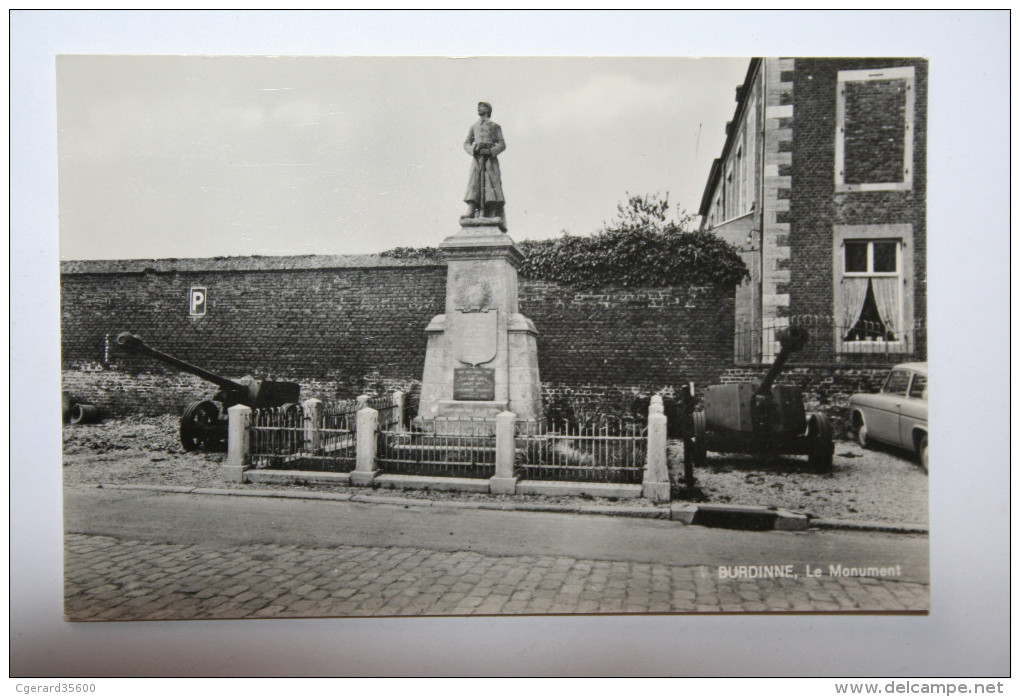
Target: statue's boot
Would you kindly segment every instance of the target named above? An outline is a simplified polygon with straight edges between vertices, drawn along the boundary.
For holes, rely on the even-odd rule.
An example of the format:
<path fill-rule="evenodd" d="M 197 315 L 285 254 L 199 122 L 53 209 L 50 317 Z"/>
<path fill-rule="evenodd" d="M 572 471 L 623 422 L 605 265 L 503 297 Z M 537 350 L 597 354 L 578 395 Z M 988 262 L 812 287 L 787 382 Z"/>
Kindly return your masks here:
<path fill-rule="evenodd" d="M 485 205 L 485 217 L 490 218 L 495 218 L 499 220 L 498 226 L 503 232 L 507 231 L 505 212 L 503 203 L 494 203 Z"/>

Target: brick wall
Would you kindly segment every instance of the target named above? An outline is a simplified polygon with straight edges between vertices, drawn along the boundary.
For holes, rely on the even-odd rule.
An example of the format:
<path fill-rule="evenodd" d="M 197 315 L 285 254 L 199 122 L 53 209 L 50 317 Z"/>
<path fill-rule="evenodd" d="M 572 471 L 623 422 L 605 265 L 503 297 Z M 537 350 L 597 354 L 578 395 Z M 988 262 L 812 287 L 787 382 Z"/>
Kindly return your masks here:
<path fill-rule="evenodd" d="M 212 384 L 119 349 L 114 340 L 119 331 L 132 331 L 154 347 L 230 378 L 250 374 L 301 383 L 303 398 L 337 399 L 401 388 L 415 397 L 424 365 L 426 325 L 444 309 L 445 267 L 400 263 L 350 267 L 311 260 L 300 268 L 282 268 L 270 258 L 202 264 L 200 260 L 167 260 L 148 265 L 124 262 L 65 262 L 62 277 L 62 355 L 64 388 L 83 401 L 92 401 L 111 414 L 179 412 L 189 402 L 216 391 Z M 537 324 L 541 378 L 548 398 L 564 397 L 594 408 L 617 408 L 640 396 L 692 381 L 703 384 L 716 380 L 732 361 L 733 289 L 720 287 L 578 290 L 556 284 L 520 279 L 520 309 Z M 208 312 L 203 318 L 188 316 L 189 289 L 193 284 L 208 288 Z"/>
<path fill-rule="evenodd" d="M 912 226 L 913 312 L 916 321 L 926 317 L 926 145 L 927 63 L 923 60 L 869 58 L 865 59 L 796 59 L 793 71 L 793 128 L 790 201 L 790 211 L 781 217 L 789 222 L 790 270 L 789 284 L 781 289 L 789 294 L 789 315 L 830 315 L 834 313 L 833 284 L 833 225 L 867 225 L 908 224 Z M 915 71 L 913 186 L 906 191 L 835 192 L 835 150 L 837 73 L 842 70 L 873 70 L 912 65 Z M 926 356 L 926 337 L 922 331 L 917 336 L 917 355 Z M 821 345 L 805 349 L 812 354 L 820 350 Z M 831 345 L 824 348 L 831 355 Z"/>
<path fill-rule="evenodd" d="M 732 352 L 733 289 L 717 287 L 673 287 L 669 288 L 578 290 L 556 284 L 523 280 L 520 286 L 520 311 L 533 320 L 539 332 L 538 344 L 541 379 L 545 382 L 574 386 L 589 385 L 627 385 L 653 391 L 689 380 L 715 378 L 730 364 Z"/>
<path fill-rule="evenodd" d="M 424 343 L 407 341 L 407 334 L 422 334 L 422 319 L 442 312 L 445 270 L 438 268 L 319 269 L 284 271 L 252 271 L 101 274 L 65 274 L 62 278 L 62 361 L 66 367 L 108 361 L 130 372 L 151 370 L 154 360 L 118 351 L 113 339 L 123 329 L 139 335 L 150 345 L 218 373 L 237 376 L 252 372 L 274 375 L 282 379 L 362 376 L 377 371 L 389 375 L 410 377 L 424 360 Z M 188 292 L 193 284 L 207 287 L 209 308 L 205 317 L 188 316 Z"/>

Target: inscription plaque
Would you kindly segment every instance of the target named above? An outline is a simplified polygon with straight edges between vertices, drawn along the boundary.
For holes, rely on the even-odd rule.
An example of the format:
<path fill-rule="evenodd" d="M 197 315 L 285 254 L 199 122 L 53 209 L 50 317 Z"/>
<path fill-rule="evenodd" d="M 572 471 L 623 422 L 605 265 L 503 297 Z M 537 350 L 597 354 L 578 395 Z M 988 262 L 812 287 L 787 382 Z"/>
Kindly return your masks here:
<path fill-rule="evenodd" d="M 470 367 L 472 368 L 454 368 L 454 399 L 462 401 L 493 401 L 495 397 L 495 370 L 490 368 Z"/>
<path fill-rule="evenodd" d="M 489 310 L 477 312 L 467 312 L 459 311 L 452 313 L 451 317 L 455 351 L 455 358 L 462 362 L 476 367 L 494 359 L 497 352 L 497 318 L 498 314 L 496 310 Z"/>

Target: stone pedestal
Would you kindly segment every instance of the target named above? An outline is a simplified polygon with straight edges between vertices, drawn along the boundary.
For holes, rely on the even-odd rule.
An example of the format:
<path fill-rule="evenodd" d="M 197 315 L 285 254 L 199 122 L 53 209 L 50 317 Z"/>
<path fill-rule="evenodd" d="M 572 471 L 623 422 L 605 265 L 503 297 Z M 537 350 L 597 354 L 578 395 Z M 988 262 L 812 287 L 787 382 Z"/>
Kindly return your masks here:
<path fill-rule="evenodd" d="M 503 411 L 514 412 L 519 420 L 539 419 L 541 415 L 541 392 L 537 358 L 536 331 L 532 322 L 518 312 L 517 271 L 524 257 L 511 238 L 500 230 L 497 219 L 463 218 L 460 232 L 445 239 L 440 246 L 447 263 L 446 313 L 433 318 L 427 329 L 427 348 L 418 418 L 426 421 L 440 417 L 455 419 L 494 418 Z"/>
<path fill-rule="evenodd" d="M 667 460 L 667 418 L 664 414 L 663 400 L 660 395 L 654 395 L 651 399 L 648 415 L 647 444 L 646 451 L 646 463 L 643 475 L 642 493 L 644 497 L 656 502 L 669 501 L 671 492 Z"/>
<path fill-rule="evenodd" d="M 515 431 L 516 415 L 511 412 L 503 412 L 496 418 L 496 442 L 495 475 L 489 479 L 489 490 L 491 494 L 512 495 L 516 492 L 517 478 L 513 476 L 513 470 L 515 458 Z"/>

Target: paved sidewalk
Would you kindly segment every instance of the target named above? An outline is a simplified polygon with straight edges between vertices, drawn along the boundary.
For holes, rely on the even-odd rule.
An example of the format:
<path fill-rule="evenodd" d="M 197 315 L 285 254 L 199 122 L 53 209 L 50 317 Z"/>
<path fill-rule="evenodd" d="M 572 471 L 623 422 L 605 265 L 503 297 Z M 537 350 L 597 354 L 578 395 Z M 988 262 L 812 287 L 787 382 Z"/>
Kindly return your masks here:
<path fill-rule="evenodd" d="M 134 620 L 216 618 L 503 614 L 824 611 L 924 611 L 929 603 L 927 584 L 875 578 L 718 579 L 715 567 L 582 559 L 552 556 L 492 556 L 479 553 L 392 547 L 341 546 L 325 548 L 266 544 L 220 547 L 196 544 L 168 544 L 73 533 L 65 537 L 65 615 L 72 620 Z"/>

